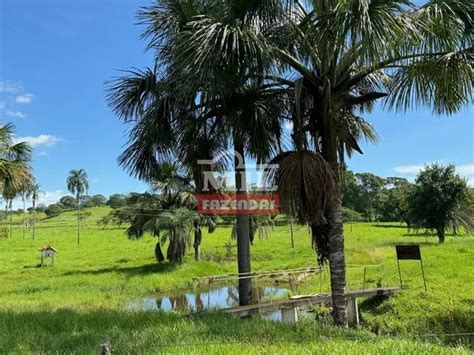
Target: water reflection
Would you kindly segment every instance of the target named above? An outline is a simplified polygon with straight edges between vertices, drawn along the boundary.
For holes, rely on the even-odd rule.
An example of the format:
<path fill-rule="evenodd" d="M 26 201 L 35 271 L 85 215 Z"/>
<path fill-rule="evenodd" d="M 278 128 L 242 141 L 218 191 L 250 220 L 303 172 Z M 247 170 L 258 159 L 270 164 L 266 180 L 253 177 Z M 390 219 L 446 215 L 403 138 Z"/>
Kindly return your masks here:
<path fill-rule="evenodd" d="M 208 310 L 214 310 L 238 306 L 238 289 L 234 286 L 226 286 L 203 292 L 186 293 L 176 296 L 167 296 L 156 298 L 146 298 L 135 301 L 129 304 L 129 308 L 150 311 L 175 311 L 186 314 Z M 260 302 L 269 301 L 273 298 L 280 298 L 286 295 L 290 291 L 286 288 L 262 287 L 252 287 L 252 303 L 255 304 Z"/>

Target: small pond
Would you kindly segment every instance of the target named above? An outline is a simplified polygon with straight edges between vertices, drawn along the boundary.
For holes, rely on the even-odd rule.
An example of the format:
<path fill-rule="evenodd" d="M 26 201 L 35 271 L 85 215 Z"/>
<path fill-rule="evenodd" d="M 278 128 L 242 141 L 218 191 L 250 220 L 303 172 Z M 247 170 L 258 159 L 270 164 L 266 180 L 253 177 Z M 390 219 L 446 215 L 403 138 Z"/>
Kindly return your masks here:
<path fill-rule="evenodd" d="M 238 289 L 234 286 L 226 286 L 222 287 L 200 292 L 194 290 L 175 296 L 160 295 L 159 297 L 153 298 L 136 299 L 128 304 L 128 308 L 134 310 L 157 311 L 163 311 L 167 312 L 172 311 L 187 314 L 209 310 L 217 310 L 237 306 L 238 304 Z M 286 288 L 264 287 L 252 287 L 252 303 L 254 304 L 278 299 L 286 296 L 290 290 Z M 267 313 L 264 318 L 278 321 L 281 320 L 281 312 Z"/>

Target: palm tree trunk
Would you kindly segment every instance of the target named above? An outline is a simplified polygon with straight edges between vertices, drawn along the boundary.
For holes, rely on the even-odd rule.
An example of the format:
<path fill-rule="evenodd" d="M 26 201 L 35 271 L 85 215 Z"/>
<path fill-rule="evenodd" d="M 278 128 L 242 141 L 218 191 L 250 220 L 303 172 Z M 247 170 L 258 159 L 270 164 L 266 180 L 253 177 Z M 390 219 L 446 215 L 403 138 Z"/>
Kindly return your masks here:
<path fill-rule="evenodd" d="M 32 199 L 33 215 L 33 219 L 32 224 L 33 222 L 32 229 L 32 239 L 34 242 L 35 238 L 35 233 L 36 215 L 36 199 L 34 195 Z"/>
<path fill-rule="evenodd" d="M 328 110 L 322 109 L 324 120 L 324 136 L 322 142 L 322 153 L 324 158 L 330 165 L 333 171 L 336 182 L 336 190 L 334 194 L 331 206 L 328 211 L 328 241 L 330 276 L 334 324 L 339 326 L 348 327 L 347 309 L 346 288 L 346 278 L 344 248 L 343 224 L 342 219 L 342 202 L 340 192 L 340 175 L 337 151 L 337 140 L 335 130 L 335 123 L 328 113 Z"/>
<path fill-rule="evenodd" d="M 445 242 L 445 229 L 444 225 L 436 228 L 437 234 L 439 239 L 439 243 L 441 244 Z"/>
<path fill-rule="evenodd" d="M 22 196 L 23 202 L 23 223 L 22 221 L 23 227 L 23 239 L 25 239 L 25 222 L 26 216 L 25 218 L 26 212 L 26 205 L 25 196 L 24 192 Z"/>
<path fill-rule="evenodd" d="M 331 285 L 334 323 L 341 326 L 347 326 L 348 324 L 347 314 L 346 285 L 346 272 L 345 267 L 344 242 L 342 216 L 342 205 L 339 193 L 339 188 L 333 205 L 330 210 L 328 215 L 329 219 L 329 240 L 328 244 L 329 248 L 329 258 Z"/>
<path fill-rule="evenodd" d="M 239 289 L 239 305 L 248 305 L 251 301 L 251 278 L 248 277 L 251 271 L 250 258 L 249 219 L 249 215 L 247 214 L 237 213 L 236 218 L 237 251 L 238 257 Z M 243 145 L 240 138 L 234 135 L 234 146 L 236 153 L 234 157 L 235 180 L 237 192 L 235 193 L 240 197 L 245 197 L 247 192 L 246 179 L 245 162 Z"/>
<path fill-rule="evenodd" d="M 10 237 L 12 237 L 12 222 L 13 224 L 12 219 L 12 201 L 10 198 L 9 202 L 9 206 L 10 216 L 9 220 L 10 222 L 9 221 L 10 233 Z"/>
<path fill-rule="evenodd" d="M 195 252 L 195 260 L 198 261 L 200 260 L 200 248 L 202 237 L 202 231 L 200 227 L 198 225 L 196 228 L 195 226 L 194 237 L 194 241 L 193 245 Z"/>
<path fill-rule="evenodd" d="M 78 191 L 77 196 L 77 204 L 78 208 L 77 217 L 77 245 L 81 244 L 80 243 L 80 196 Z"/>

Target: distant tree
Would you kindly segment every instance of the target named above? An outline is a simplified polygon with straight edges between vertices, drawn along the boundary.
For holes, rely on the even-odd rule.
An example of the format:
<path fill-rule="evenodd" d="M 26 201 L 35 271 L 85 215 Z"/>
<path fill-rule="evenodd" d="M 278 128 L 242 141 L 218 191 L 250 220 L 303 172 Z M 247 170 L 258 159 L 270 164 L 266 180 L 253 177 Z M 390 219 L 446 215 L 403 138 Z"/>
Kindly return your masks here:
<path fill-rule="evenodd" d="M 344 207 L 343 208 L 342 215 L 344 223 L 345 222 L 359 222 L 364 220 L 364 218 L 362 214 L 351 209 Z"/>
<path fill-rule="evenodd" d="M 76 196 L 77 212 L 77 244 L 80 245 L 80 204 L 81 200 L 80 199 L 82 194 L 86 193 L 89 187 L 86 172 L 82 169 L 77 170 L 71 170 L 67 178 L 67 186 L 68 190 Z"/>
<path fill-rule="evenodd" d="M 62 212 L 62 211 L 61 207 L 57 204 L 51 204 L 46 208 L 45 213 L 49 219 L 50 218 L 52 217 L 59 216 Z"/>
<path fill-rule="evenodd" d="M 107 205 L 114 209 L 124 207 L 127 205 L 127 198 L 125 195 L 121 194 L 112 194 L 109 198 L 106 203 Z"/>
<path fill-rule="evenodd" d="M 125 207 L 118 209 L 114 209 L 100 219 L 97 224 L 102 226 L 103 229 L 107 228 L 110 225 L 117 226 L 115 227 L 120 228 L 122 224 L 130 222 L 132 214 L 132 209 Z"/>
<path fill-rule="evenodd" d="M 37 207 L 36 205 L 38 201 L 39 196 L 42 191 L 40 190 L 40 186 L 36 183 L 32 183 L 34 184 L 29 185 L 27 190 L 26 195 L 27 198 L 31 198 L 32 202 L 32 205 L 31 212 L 33 216 L 32 220 L 32 239 L 35 240 L 35 235 L 36 215 L 36 211 L 38 211 L 42 212 L 45 210 L 46 206 L 43 204 L 41 204 Z"/>
<path fill-rule="evenodd" d="M 352 171 L 345 169 L 342 175 L 341 191 L 342 199 L 342 205 L 346 208 L 357 211 L 361 208 L 361 198 L 362 190 L 357 179 L 355 174 Z"/>
<path fill-rule="evenodd" d="M 71 209 L 76 207 L 76 201 L 74 197 L 70 196 L 65 196 L 60 198 L 59 203 L 62 206 L 66 209 Z"/>
<path fill-rule="evenodd" d="M 460 221 L 455 218 L 462 206 L 468 202 L 470 198 L 469 191 L 466 180 L 456 174 L 454 165 L 443 166 L 435 164 L 424 167 L 426 168 L 418 174 L 415 184 L 410 194 L 408 200 L 410 220 L 418 227 L 436 231 L 440 243 L 444 243 L 445 239 L 445 230 L 450 227 L 456 219 L 459 225 Z M 472 223 L 473 216 L 463 216 L 471 221 L 464 222 L 463 226 L 468 228 Z"/>
<path fill-rule="evenodd" d="M 369 173 L 357 173 L 356 176 L 359 182 L 359 184 L 362 190 L 363 201 L 368 221 L 371 222 L 373 221 L 375 216 L 374 209 L 376 206 L 379 195 L 382 188 L 386 183 L 384 179 L 373 174 Z"/>
<path fill-rule="evenodd" d="M 92 201 L 91 202 L 91 197 L 87 195 L 82 195 L 80 198 L 80 204 L 82 208 L 87 208 L 94 207 Z"/>
<path fill-rule="evenodd" d="M 44 203 L 39 204 L 36 208 L 35 208 L 37 212 L 44 212 L 47 207 Z"/>
<path fill-rule="evenodd" d="M 103 206 L 106 204 L 107 200 L 104 196 L 100 194 L 97 194 L 91 197 L 91 203 L 94 207 L 98 207 Z"/>

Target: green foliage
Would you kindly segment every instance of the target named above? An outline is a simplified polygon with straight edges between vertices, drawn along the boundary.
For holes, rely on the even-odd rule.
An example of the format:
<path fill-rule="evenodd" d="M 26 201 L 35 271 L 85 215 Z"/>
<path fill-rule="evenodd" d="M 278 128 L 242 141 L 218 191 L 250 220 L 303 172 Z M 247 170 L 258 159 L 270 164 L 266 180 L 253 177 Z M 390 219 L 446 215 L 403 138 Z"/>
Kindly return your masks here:
<path fill-rule="evenodd" d="M 32 147 L 26 142 L 14 142 L 15 132 L 15 127 L 10 123 L 0 125 L 0 193 L 5 199 L 10 200 L 21 194 L 22 192 L 26 191 L 27 187 L 34 183 L 34 178 L 32 174 L 32 169 L 30 165 L 32 151 Z"/>
<path fill-rule="evenodd" d="M 50 218 L 52 217 L 59 216 L 62 212 L 62 211 L 61 207 L 57 204 L 51 204 L 44 210 L 45 214 Z"/>
<path fill-rule="evenodd" d="M 343 212 L 342 210 L 343 218 L 344 222 L 359 222 L 364 220 L 364 219 L 363 215 L 351 209 L 344 207 L 343 208 Z"/>
<path fill-rule="evenodd" d="M 436 230 L 440 243 L 444 242 L 446 228 L 450 227 L 450 223 L 457 221 L 461 223 L 461 227 L 470 229 L 473 223 L 474 216 L 467 213 L 464 218 L 456 219 L 456 214 L 463 210 L 461 206 L 471 206 L 469 191 L 466 180 L 455 174 L 455 165 L 442 166 L 437 164 L 433 164 L 425 167 L 419 174 L 416 179 L 416 183 L 409 195 L 408 203 L 409 205 L 409 219 L 415 226 L 431 230 Z"/>
<path fill-rule="evenodd" d="M 127 205 L 127 199 L 125 195 L 121 194 L 112 194 L 109 198 L 106 203 L 107 205 L 114 209 L 124 207 Z"/>
<path fill-rule="evenodd" d="M 97 195 L 93 195 L 90 200 L 91 207 L 98 207 L 103 206 L 106 204 L 107 200 L 104 195 L 99 194 L 95 194 Z"/>
<path fill-rule="evenodd" d="M 0 227 L 0 239 L 7 239 L 9 236 L 9 228 L 5 227 Z"/>
<path fill-rule="evenodd" d="M 218 314 L 195 318 L 172 314 L 127 310 L 128 303 L 163 295 L 178 296 L 193 288 L 192 278 L 196 277 L 235 273 L 236 245 L 229 237 L 231 227 L 220 227 L 211 235 L 203 230 L 202 248 L 203 260 L 195 263 L 192 251 L 187 251 L 182 265 L 166 262 L 159 266 L 155 261 L 154 249 L 158 239 L 148 235 L 130 240 L 125 237 L 126 225 L 118 229 L 99 229 L 95 222 L 111 211 L 108 207 L 87 209 L 94 214 L 83 225 L 83 239 L 79 250 L 74 242 L 75 211 L 65 211 L 58 217 L 38 220 L 36 241 L 21 238 L 20 216 L 14 216 L 13 237 L 1 241 L 0 274 L 4 275 L 0 289 L 0 324 L 4 325 L 0 337 L 3 351 L 17 352 L 32 347 L 39 352 L 95 352 L 98 345 L 108 339 L 117 351 L 164 352 L 163 346 L 157 351 L 154 346 L 175 340 L 180 343 L 221 343 L 235 340 L 235 344 L 216 345 L 215 352 L 231 352 L 242 349 L 238 342 L 254 341 L 243 352 L 269 351 L 294 353 L 306 346 L 329 353 L 340 352 L 391 353 L 404 352 L 467 353 L 472 340 L 461 336 L 414 337 L 421 334 L 464 333 L 474 330 L 472 297 L 474 281 L 470 266 L 474 257 L 474 239 L 460 231 L 458 237 L 448 234 L 443 248 L 439 248 L 435 237 L 406 235 L 405 225 L 392 223 L 375 226 L 369 223 L 355 223 L 345 227 L 348 289 L 362 288 L 363 270 L 352 265 L 383 264 L 384 272 L 374 267 L 367 269 L 367 287 L 374 287 L 383 274 L 382 286 L 397 286 L 399 281 L 394 249 L 394 244 L 421 243 L 428 288 L 428 294 L 423 290 L 419 264 L 407 262 L 401 265 L 406 288 L 390 299 L 359 302 L 362 325 L 361 330 L 346 330 L 332 327 L 311 317 L 301 317 L 297 325 L 290 326 L 254 318 L 243 320 Z M 314 266 L 315 258 L 305 226 L 295 225 L 295 248 L 291 248 L 288 225 L 275 226 L 272 237 L 252 245 L 252 264 L 255 271 L 276 270 Z M 53 244 L 59 251 L 54 268 L 39 269 L 32 267 L 38 263 L 38 246 Z M 309 278 L 289 294 L 312 294 L 320 292 L 319 275 Z M 322 276 L 322 293 L 329 290 L 328 274 Z M 169 241 L 162 245 L 165 256 Z M 286 343 L 276 345 L 275 338 Z M 205 254 L 213 255 L 207 261 Z"/>
<path fill-rule="evenodd" d="M 79 200 L 80 196 L 87 192 L 89 187 L 87 177 L 87 173 L 82 169 L 77 170 L 71 170 L 67 178 L 67 187 L 70 192 L 76 195 L 76 200 Z"/>
<path fill-rule="evenodd" d="M 63 196 L 65 197 L 61 197 L 58 204 L 62 206 L 66 209 L 71 209 L 76 207 L 76 202 L 74 198 L 75 197 L 69 196 Z"/>

